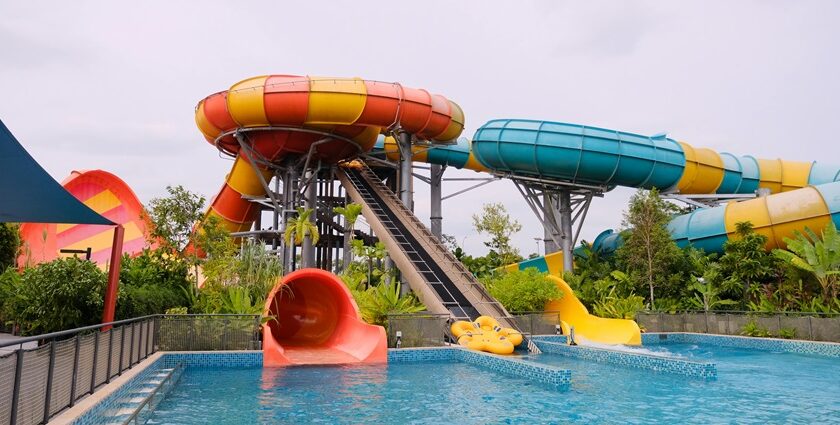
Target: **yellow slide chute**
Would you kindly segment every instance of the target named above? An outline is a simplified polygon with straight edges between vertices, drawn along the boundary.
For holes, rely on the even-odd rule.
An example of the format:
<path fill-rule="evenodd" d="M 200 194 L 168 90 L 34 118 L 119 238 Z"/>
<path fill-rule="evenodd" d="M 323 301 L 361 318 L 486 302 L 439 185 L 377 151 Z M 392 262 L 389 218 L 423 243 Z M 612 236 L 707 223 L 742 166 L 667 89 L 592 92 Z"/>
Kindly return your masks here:
<path fill-rule="evenodd" d="M 561 299 L 546 303 L 545 311 L 558 312 L 561 319 L 561 327 L 564 334 L 569 336 L 570 327 L 574 327 L 576 337 L 585 339 L 592 342 L 611 344 L 641 345 L 641 333 L 638 325 L 634 320 L 602 318 L 590 314 L 587 309 L 575 295 L 570 286 L 562 278 L 552 275 L 547 276 L 564 294 Z"/>
<path fill-rule="evenodd" d="M 510 354 L 514 352 L 515 347 L 522 343 L 524 337 L 517 331 L 510 328 L 502 328 L 497 320 L 488 316 L 480 316 L 474 322 L 464 321 L 457 321 L 451 325 L 451 332 L 458 342 L 461 345 L 474 350 L 488 352 L 496 354 Z"/>

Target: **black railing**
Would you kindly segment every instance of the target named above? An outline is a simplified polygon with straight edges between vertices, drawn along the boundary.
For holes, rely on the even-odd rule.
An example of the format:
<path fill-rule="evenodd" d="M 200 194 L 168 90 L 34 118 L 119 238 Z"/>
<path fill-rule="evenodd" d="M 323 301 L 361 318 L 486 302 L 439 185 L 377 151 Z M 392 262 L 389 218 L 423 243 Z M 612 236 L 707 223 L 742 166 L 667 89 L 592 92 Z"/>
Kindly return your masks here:
<path fill-rule="evenodd" d="M 0 344 L 0 350 L 9 351 L 0 355 L 0 422 L 14 425 L 43 423 L 103 386 L 157 351 L 232 350 L 259 349 L 260 315 L 153 315 L 17 339 Z M 28 348 L 34 342 L 36 347 Z"/>

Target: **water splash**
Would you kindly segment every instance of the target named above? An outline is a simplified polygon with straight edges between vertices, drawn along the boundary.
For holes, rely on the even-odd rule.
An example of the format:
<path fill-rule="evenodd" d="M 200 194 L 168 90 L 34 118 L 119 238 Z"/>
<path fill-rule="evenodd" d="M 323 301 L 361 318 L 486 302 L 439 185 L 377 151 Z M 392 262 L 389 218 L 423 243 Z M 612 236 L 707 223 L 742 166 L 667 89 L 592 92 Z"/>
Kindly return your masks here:
<path fill-rule="evenodd" d="M 648 355 L 667 358 L 682 359 L 686 359 L 687 357 L 683 355 L 669 351 L 666 347 L 652 347 L 630 346 L 618 344 L 608 344 L 591 341 L 581 336 L 577 336 L 576 341 L 580 346 L 624 352 L 634 354 Z"/>

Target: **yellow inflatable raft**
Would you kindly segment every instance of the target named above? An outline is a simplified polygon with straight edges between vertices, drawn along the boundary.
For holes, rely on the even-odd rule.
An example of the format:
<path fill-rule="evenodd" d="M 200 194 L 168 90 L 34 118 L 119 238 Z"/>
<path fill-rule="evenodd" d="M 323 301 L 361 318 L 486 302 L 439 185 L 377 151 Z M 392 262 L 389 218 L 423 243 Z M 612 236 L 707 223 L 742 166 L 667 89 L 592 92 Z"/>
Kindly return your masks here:
<path fill-rule="evenodd" d="M 451 332 L 458 342 L 461 345 L 474 350 L 488 352 L 496 354 L 511 354 L 514 350 L 523 340 L 522 334 L 513 329 L 507 328 L 502 328 L 498 322 L 494 318 L 487 316 L 480 316 L 474 322 L 462 321 L 457 321 L 451 325 Z"/>

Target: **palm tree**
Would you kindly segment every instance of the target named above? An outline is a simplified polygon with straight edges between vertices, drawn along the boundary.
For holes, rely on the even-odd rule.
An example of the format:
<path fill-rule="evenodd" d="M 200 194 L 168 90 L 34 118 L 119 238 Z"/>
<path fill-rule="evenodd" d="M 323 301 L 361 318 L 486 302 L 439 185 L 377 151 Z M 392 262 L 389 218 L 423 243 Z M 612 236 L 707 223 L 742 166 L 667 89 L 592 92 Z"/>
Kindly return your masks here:
<path fill-rule="evenodd" d="M 834 223 L 830 223 L 822 232 L 821 238 L 806 226 L 804 234 L 796 230 L 794 239 L 784 238 L 788 251 L 778 249 L 774 250 L 774 254 L 792 266 L 812 274 L 821 286 L 823 298 L 827 304 L 838 296 L 837 282 L 840 277 L 840 236 Z"/>
<path fill-rule="evenodd" d="M 359 204 L 353 203 L 349 203 L 344 207 L 335 207 L 332 212 L 343 216 L 345 223 L 343 246 L 343 254 L 342 267 L 346 268 L 352 261 L 352 257 L 351 240 L 353 239 L 354 227 L 357 220 L 362 211 L 362 206 Z"/>
<path fill-rule="evenodd" d="M 310 237 L 313 245 L 317 244 L 320 236 L 316 224 L 311 221 L 310 217 L 314 211 L 313 209 L 308 209 L 301 207 L 297 207 L 297 216 L 289 219 L 286 226 L 284 237 L 287 244 L 301 245 L 305 237 Z"/>

